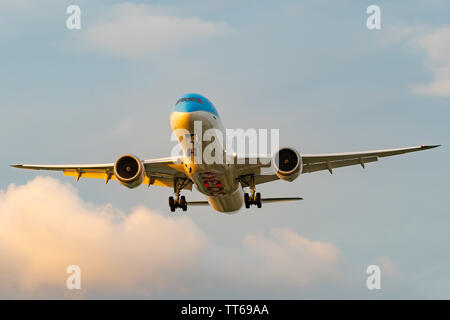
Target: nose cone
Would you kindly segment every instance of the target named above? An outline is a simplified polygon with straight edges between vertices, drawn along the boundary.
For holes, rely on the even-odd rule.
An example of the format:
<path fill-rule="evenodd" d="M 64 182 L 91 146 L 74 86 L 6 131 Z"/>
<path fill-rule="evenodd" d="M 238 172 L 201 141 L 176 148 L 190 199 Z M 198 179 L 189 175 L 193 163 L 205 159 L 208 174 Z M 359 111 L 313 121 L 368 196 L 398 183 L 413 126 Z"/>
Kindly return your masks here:
<path fill-rule="evenodd" d="M 218 113 L 213 104 L 205 97 L 201 95 L 193 93 L 189 93 L 191 94 L 186 94 L 179 98 L 176 103 L 173 109 L 174 112 L 185 112 L 190 113 L 188 112 L 203 111 L 208 112 L 218 116 Z"/>
<path fill-rule="evenodd" d="M 187 134 L 186 130 L 190 132 L 194 130 L 194 126 L 195 116 L 192 112 L 181 112 L 175 111 L 171 114 L 170 119 L 170 124 L 173 131 L 177 137 L 178 139 L 180 135 L 183 136 Z"/>

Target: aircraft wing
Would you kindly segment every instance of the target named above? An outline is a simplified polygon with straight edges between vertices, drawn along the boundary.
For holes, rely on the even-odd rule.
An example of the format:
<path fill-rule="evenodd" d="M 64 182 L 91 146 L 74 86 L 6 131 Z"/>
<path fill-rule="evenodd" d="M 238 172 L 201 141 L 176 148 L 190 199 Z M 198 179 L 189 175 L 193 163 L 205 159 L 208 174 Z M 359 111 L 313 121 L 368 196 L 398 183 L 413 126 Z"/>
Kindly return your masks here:
<path fill-rule="evenodd" d="M 77 181 L 81 178 L 90 178 L 103 179 L 107 183 L 111 180 L 117 180 L 114 174 L 114 163 L 105 163 L 101 164 L 81 164 L 59 165 L 45 165 L 19 164 L 11 165 L 12 167 L 21 169 L 40 170 L 60 171 L 64 173 L 64 175 L 76 177 Z M 143 183 L 149 185 L 155 185 L 169 187 L 173 187 L 173 181 L 175 177 L 183 178 L 186 177 L 183 170 L 181 158 L 177 157 L 170 157 L 166 158 L 163 158 L 144 160 L 143 163 L 146 173 L 145 179 Z M 190 190 L 193 184 L 189 184 L 189 185 L 184 188 Z"/>
<path fill-rule="evenodd" d="M 236 163 L 235 165 L 237 173 L 241 182 L 242 186 L 248 186 L 250 182 L 250 179 L 254 179 L 255 186 L 256 185 L 264 183 L 274 181 L 279 179 L 277 175 L 273 171 L 271 162 L 273 158 L 269 157 L 264 157 L 251 156 L 245 157 L 236 158 Z"/>
<path fill-rule="evenodd" d="M 389 149 L 343 153 L 321 154 L 306 154 L 302 155 L 303 166 L 302 173 L 309 173 L 324 170 L 328 170 L 331 174 L 333 169 L 353 165 L 360 165 L 364 168 L 366 163 L 378 161 L 379 158 L 430 149 L 441 145 L 422 145 L 413 147 Z M 238 173 L 245 186 L 249 183 L 248 177 L 253 176 L 255 184 L 259 184 L 277 180 L 278 178 L 271 168 L 271 164 L 266 157 L 262 158 L 248 157 L 241 160 L 241 164 L 236 165 Z"/>
<path fill-rule="evenodd" d="M 344 153 L 322 154 L 306 154 L 302 155 L 303 167 L 302 173 L 306 173 L 324 170 L 328 170 L 331 174 L 334 168 L 336 168 L 354 165 L 360 165 L 364 168 L 366 163 L 378 161 L 378 158 L 397 155 L 407 153 L 425 150 L 437 147 L 440 145 L 422 145 L 412 147 L 392 149 L 387 149 L 367 151 Z"/>

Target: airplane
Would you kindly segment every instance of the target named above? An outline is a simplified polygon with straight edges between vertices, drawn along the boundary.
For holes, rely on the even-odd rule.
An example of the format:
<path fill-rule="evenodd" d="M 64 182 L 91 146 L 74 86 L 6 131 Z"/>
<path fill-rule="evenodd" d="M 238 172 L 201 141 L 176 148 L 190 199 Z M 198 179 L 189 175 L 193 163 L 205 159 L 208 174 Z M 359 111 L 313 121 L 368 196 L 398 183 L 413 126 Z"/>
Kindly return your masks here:
<path fill-rule="evenodd" d="M 179 98 L 173 108 L 170 118 L 171 127 L 174 132 L 182 130 L 188 134 L 178 139 L 182 154 L 171 157 L 143 160 L 132 154 L 121 155 L 114 163 L 95 164 L 47 165 L 15 164 L 10 166 L 22 169 L 62 171 L 64 175 L 76 177 L 77 183 L 80 178 L 91 178 L 104 179 L 106 184 L 111 180 L 117 180 L 123 185 L 129 188 L 135 188 L 143 184 L 173 188 L 174 196 L 169 196 L 169 206 L 172 213 L 179 207 L 185 212 L 188 206 L 208 205 L 218 212 L 227 213 L 236 213 L 244 204 L 247 209 L 254 205 L 261 209 L 263 203 L 303 200 L 299 197 L 263 198 L 256 190 L 257 185 L 277 180 L 292 182 L 302 174 L 326 170 L 332 173 L 334 169 L 347 166 L 359 165 L 365 168 L 365 163 L 377 162 L 379 158 L 435 148 L 441 145 L 424 145 L 402 148 L 343 153 L 319 154 L 301 154 L 293 147 L 284 147 L 275 152 L 274 157 L 248 156 L 227 155 L 225 150 L 221 151 L 229 158 L 234 158 L 230 163 L 205 163 L 194 160 L 197 151 L 202 153 L 207 145 L 202 145 L 200 150 L 195 150 L 195 123 L 201 123 L 202 130 L 214 129 L 224 132 L 224 127 L 216 108 L 207 98 L 199 94 L 189 93 Z M 206 197 L 207 201 L 188 201 L 181 194 L 182 190 L 192 190 L 192 185 Z M 250 194 L 243 190 L 249 187 Z"/>

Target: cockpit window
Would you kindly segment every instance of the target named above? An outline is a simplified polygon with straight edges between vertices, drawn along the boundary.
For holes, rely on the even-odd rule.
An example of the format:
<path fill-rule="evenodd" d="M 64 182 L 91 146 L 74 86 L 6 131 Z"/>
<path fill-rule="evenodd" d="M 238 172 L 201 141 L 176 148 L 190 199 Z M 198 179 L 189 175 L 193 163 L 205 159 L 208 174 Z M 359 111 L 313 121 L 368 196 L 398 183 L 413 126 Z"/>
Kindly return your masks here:
<path fill-rule="evenodd" d="M 187 101 L 192 102 L 197 102 L 203 104 L 203 102 L 200 98 L 190 97 L 189 98 L 185 97 L 186 98 L 182 98 L 177 101 L 176 105 L 180 103 L 181 102 Z"/>

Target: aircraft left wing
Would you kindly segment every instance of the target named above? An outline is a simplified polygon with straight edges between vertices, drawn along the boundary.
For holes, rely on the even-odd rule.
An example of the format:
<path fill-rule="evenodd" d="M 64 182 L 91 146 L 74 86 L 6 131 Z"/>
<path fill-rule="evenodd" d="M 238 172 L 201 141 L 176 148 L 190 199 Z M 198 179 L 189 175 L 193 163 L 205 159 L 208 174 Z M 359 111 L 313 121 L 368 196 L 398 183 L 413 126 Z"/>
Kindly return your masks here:
<path fill-rule="evenodd" d="M 235 158 L 235 167 L 239 178 L 243 186 L 248 186 L 251 180 L 249 179 L 254 179 L 254 184 L 256 185 L 277 180 L 280 178 L 276 175 L 271 168 L 272 164 L 272 157 L 264 157 L 250 156 L 248 157 L 243 157 Z"/>
<path fill-rule="evenodd" d="M 101 164 L 81 164 L 59 165 L 45 165 L 23 164 L 15 164 L 10 166 L 12 167 L 22 169 L 60 171 L 64 173 L 64 175 L 76 177 L 77 181 L 81 178 L 89 178 L 104 179 L 106 184 L 111 180 L 117 180 L 114 174 L 114 163 L 105 163 Z M 174 178 L 186 178 L 182 167 L 183 165 L 180 157 L 169 157 L 165 158 L 151 159 L 142 161 L 146 172 L 146 175 L 143 184 L 169 187 L 173 187 Z M 193 186 L 191 184 L 185 187 L 185 189 L 189 189 Z"/>
<path fill-rule="evenodd" d="M 390 149 L 386 149 L 367 151 L 343 153 L 325 154 L 306 154 L 302 155 L 303 167 L 302 173 L 314 172 L 316 171 L 327 170 L 331 173 L 334 168 L 336 168 L 354 165 L 360 165 L 364 168 L 366 163 L 378 161 L 378 158 L 397 155 L 407 153 L 425 150 L 441 146 L 439 145 L 422 145 L 413 147 Z"/>
<path fill-rule="evenodd" d="M 332 173 L 333 169 L 347 166 L 360 165 L 364 168 L 366 163 L 378 161 L 379 158 L 430 149 L 441 145 L 422 145 L 419 146 L 391 149 L 385 149 L 366 151 L 342 153 L 322 154 L 301 154 L 303 165 L 302 173 L 309 173 L 323 170 L 327 170 Z M 271 168 L 270 158 L 264 157 L 246 157 L 240 159 L 240 163 L 236 165 L 237 172 L 244 185 L 248 185 L 251 177 L 253 178 L 255 185 L 272 181 L 278 180 L 278 177 Z"/>

